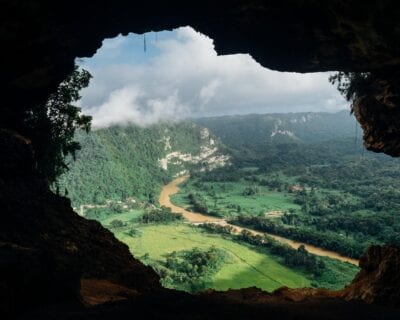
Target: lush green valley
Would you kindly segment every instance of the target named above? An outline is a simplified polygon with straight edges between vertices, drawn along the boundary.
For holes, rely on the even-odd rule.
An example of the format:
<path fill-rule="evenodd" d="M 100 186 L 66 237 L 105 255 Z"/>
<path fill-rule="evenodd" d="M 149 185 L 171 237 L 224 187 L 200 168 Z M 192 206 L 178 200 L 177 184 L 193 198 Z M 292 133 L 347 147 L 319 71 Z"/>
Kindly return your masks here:
<path fill-rule="evenodd" d="M 218 167 L 228 163 L 229 157 L 225 154 L 215 137 L 211 136 L 206 129 L 192 123 L 181 123 L 177 124 L 161 124 L 143 128 L 138 126 L 114 127 L 97 130 L 87 134 L 79 131 L 75 139 L 81 144 L 82 150 L 76 155 L 76 160 L 70 159 L 70 171 L 58 180 L 58 190 L 62 193 L 66 192 L 75 207 L 85 204 L 101 204 L 108 200 L 122 200 L 129 197 L 133 197 L 153 203 L 157 203 L 157 196 L 162 185 L 174 176 L 186 172 Z"/>
<path fill-rule="evenodd" d="M 81 133 L 77 136 L 83 147 L 75 162 L 71 161 L 71 170 L 59 180 L 58 193 L 67 192 L 84 217 L 98 220 L 113 231 L 118 238 L 127 243 L 134 255 L 157 270 L 166 286 L 191 291 L 213 288 L 222 290 L 256 285 L 269 291 L 284 285 L 292 287 L 309 286 L 338 289 L 350 281 L 358 268 L 345 262 L 308 253 L 304 248 L 293 248 L 266 236 L 260 238 L 254 233 L 237 233 L 216 224 L 203 224 L 197 227 L 188 225 L 180 216 L 158 206 L 158 195 L 163 185 L 178 176 L 190 173 L 191 177 L 180 185 L 180 191 L 171 198 L 174 205 L 256 231 L 280 236 L 357 259 L 370 244 L 400 244 L 400 226 L 397 217 L 400 206 L 400 165 L 396 159 L 364 151 L 361 142 L 360 131 L 346 111 L 334 114 L 316 113 L 236 116 L 196 119 L 196 123 L 160 124 L 144 128 L 133 126 L 108 128 L 95 131 L 88 135 Z"/>
<path fill-rule="evenodd" d="M 351 152 L 355 147 L 355 139 L 350 143 L 349 138 L 343 136 L 342 140 L 327 141 L 316 143 L 300 143 L 290 148 L 279 148 L 280 152 L 270 152 L 269 159 L 259 166 L 260 160 L 255 158 L 248 168 L 249 158 L 245 161 L 235 158 L 237 168 L 222 168 L 206 174 L 196 173 L 175 197 L 175 202 L 194 208 L 192 199 L 196 198 L 202 204 L 203 212 L 217 212 L 221 216 L 227 218 L 231 223 L 282 236 L 328 249 L 349 257 L 359 258 L 370 244 L 400 244 L 400 224 L 397 218 L 400 202 L 400 184 L 399 180 L 400 164 L 396 159 L 367 152 Z"/>
<path fill-rule="evenodd" d="M 259 237 L 252 237 L 245 233 L 234 235 L 223 228 L 218 230 L 214 225 L 201 225 L 197 227 L 186 224 L 179 215 L 171 213 L 168 209 L 156 210 L 138 205 L 129 209 L 111 213 L 98 219 L 101 223 L 112 231 L 122 241 L 128 245 L 132 253 L 143 262 L 152 266 L 160 275 L 164 286 L 192 292 L 209 288 L 213 288 L 217 290 L 255 286 L 267 291 L 271 291 L 283 286 L 287 286 L 295 288 L 309 286 L 339 289 L 349 282 L 357 271 L 357 267 L 347 263 L 343 263 L 333 259 L 322 257 L 317 258 L 301 249 L 297 250 L 273 241 L 269 245 L 261 244 Z M 92 215 L 95 209 L 88 209 L 88 216 Z M 313 262 L 317 268 L 312 269 Z"/>

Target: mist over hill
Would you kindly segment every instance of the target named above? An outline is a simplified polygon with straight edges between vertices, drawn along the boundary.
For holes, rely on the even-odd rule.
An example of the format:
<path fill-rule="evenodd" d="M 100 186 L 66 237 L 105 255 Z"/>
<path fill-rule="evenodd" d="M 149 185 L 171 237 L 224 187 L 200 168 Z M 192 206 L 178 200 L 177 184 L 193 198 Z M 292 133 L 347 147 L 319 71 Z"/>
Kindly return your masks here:
<path fill-rule="evenodd" d="M 196 119 L 195 122 L 210 129 L 230 151 L 233 156 L 234 163 L 239 166 L 253 166 L 275 168 L 284 165 L 321 165 L 340 162 L 346 157 L 363 156 L 380 157 L 376 155 L 365 151 L 362 145 L 362 132 L 353 116 L 347 111 L 342 111 L 335 113 L 313 112 L 301 113 L 283 113 L 239 115 Z"/>
<path fill-rule="evenodd" d="M 202 118 L 193 120 L 198 124 L 208 128 L 228 146 L 237 147 L 248 145 L 259 145 L 288 142 L 316 143 L 339 138 L 354 137 L 355 133 L 356 119 L 346 110 L 335 113 L 314 112 L 298 113 L 281 113 L 240 115 Z"/>

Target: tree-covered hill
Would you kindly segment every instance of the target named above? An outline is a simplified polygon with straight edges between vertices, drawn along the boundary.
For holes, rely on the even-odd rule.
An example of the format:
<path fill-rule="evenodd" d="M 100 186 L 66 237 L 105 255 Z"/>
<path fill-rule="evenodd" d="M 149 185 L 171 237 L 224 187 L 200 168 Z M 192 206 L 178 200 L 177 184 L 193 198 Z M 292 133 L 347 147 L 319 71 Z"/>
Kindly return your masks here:
<path fill-rule="evenodd" d="M 196 119 L 196 123 L 208 128 L 229 148 L 234 160 L 232 161 L 239 166 L 278 167 L 289 165 L 309 165 L 333 163 L 343 160 L 343 157 L 354 156 L 360 156 L 364 154 L 362 145 L 361 130 L 352 115 L 347 110 L 334 113 L 312 113 L 260 114 L 228 116 Z"/>
<path fill-rule="evenodd" d="M 66 189 L 75 206 L 82 204 L 101 203 L 109 199 L 119 200 L 132 196 L 145 200 L 153 201 L 161 185 L 176 175 L 187 173 L 191 170 L 207 170 L 226 165 L 229 161 L 229 156 L 224 153 L 223 148 L 216 138 L 209 134 L 208 130 L 193 123 L 186 122 L 177 124 L 159 124 L 143 128 L 133 125 L 121 127 L 117 126 L 93 131 L 88 134 L 80 131 L 76 136 L 76 140 L 82 145 L 82 149 L 77 154 L 76 161 L 69 160 L 70 171 L 59 179 L 59 192 L 64 193 Z"/>
<path fill-rule="evenodd" d="M 116 126 L 93 131 L 89 134 L 80 131 L 75 138 L 82 144 L 82 150 L 78 152 L 76 161 L 70 161 L 70 171 L 59 179 L 59 190 L 62 194 L 66 188 L 75 206 L 82 204 L 101 203 L 110 199 L 119 200 L 132 196 L 150 202 L 154 200 L 162 184 L 176 176 L 193 171 L 207 170 L 225 166 L 229 162 L 241 167 L 255 166 L 268 171 L 288 167 L 296 167 L 306 165 L 322 165 L 339 163 L 347 157 L 361 156 L 363 152 L 361 142 L 361 129 L 356 133 L 355 120 L 347 110 L 336 113 L 300 113 L 230 116 L 197 119 L 190 122 L 156 124 L 148 127 L 130 126 Z M 370 156 L 377 156 L 365 153 Z"/>
<path fill-rule="evenodd" d="M 222 142 L 231 147 L 241 147 L 247 145 L 263 145 L 273 143 L 298 142 L 313 143 L 345 137 L 354 137 L 356 123 L 354 117 L 350 115 L 349 111 L 345 110 L 335 113 L 312 112 L 302 113 L 287 113 L 238 115 L 195 119 L 196 123 L 207 128 L 221 139 Z"/>

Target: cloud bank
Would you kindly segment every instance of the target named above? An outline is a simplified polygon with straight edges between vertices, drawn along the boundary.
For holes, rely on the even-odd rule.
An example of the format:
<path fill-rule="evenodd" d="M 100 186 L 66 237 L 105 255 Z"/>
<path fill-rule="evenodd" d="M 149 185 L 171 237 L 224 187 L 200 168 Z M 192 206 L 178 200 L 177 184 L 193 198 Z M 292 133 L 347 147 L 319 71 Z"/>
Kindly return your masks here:
<path fill-rule="evenodd" d="M 255 113 L 317 111 L 336 111 L 347 107 L 346 103 L 334 87 L 328 81 L 328 73 L 301 74 L 276 72 L 263 68 L 251 56 L 244 54 L 218 56 L 214 49 L 213 40 L 189 27 L 184 27 L 171 32 L 163 33 L 161 39 L 146 40 L 149 44 L 146 52 L 137 53 L 144 49 L 138 46 L 142 38 L 134 35 L 105 40 L 102 47 L 94 57 L 79 64 L 91 72 L 93 76 L 90 86 L 82 91 L 82 99 L 80 103 L 84 112 L 93 116 L 93 127 L 101 127 L 117 124 L 135 123 L 141 125 L 146 125 L 165 120 L 171 120 L 192 117 Z"/>

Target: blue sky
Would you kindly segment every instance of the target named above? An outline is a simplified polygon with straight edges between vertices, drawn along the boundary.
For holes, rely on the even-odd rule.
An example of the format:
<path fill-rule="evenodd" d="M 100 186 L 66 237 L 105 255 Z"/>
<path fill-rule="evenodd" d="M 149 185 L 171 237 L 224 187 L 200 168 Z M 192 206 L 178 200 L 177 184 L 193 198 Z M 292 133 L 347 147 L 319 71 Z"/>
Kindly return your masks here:
<path fill-rule="evenodd" d="M 161 54 L 161 49 L 156 45 L 158 41 L 162 41 L 166 39 L 174 37 L 175 32 L 162 31 L 164 32 L 151 32 L 144 35 L 139 35 L 131 33 L 129 35 L 125 36 L 120 35 L 115 38 L 110 39 L 106 39 L 103 41 L 103 45 L 97 52 L 94 58 L 84 58 L 77 62 L 83 67 L 90 69 L 96 69 L 101 68 L 107 65 L 116 64 L 135 64 L 140 65 L 149 63 L 151 59 Z M 144 51 L 144 38 L 146 38 L 146 51 Z"/>
<path fill-rule="evenodd" d="M 161 121 L 181 119 L 195 117 L 236 114 L 283 112 L 324 111 L 332 112 L 348 108 L 348 104 L 328 81 L 329 73 L 300 74 L 276 72 L 262 67 L 250 55 L 242 54 L 218 56 L 214 49 L 213 40 L 189 27 L 184 27 L 175 30 L 146 34 L 146 53 L 144 49 L 144 36 L 132 34 L 104 40 L 103 45 L 92 58 L 77 59 L 78 64 L 91 72 L 93 78 L 89 87 L 83 90 L 80 103 L 84 112 L 94 116 L 93 123 L 95 127 L 102 127 L 114 124 L 133 123 L 145 125 Z"/>

